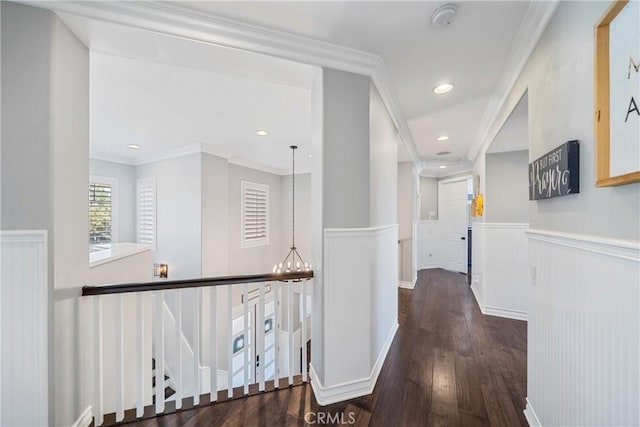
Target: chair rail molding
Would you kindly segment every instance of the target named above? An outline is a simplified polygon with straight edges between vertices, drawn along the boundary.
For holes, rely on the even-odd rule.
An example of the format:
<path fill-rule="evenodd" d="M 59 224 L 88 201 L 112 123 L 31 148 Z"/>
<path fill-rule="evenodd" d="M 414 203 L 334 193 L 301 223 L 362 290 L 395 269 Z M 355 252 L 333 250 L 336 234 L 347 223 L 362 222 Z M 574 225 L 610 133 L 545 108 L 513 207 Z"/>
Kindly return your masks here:
<path fill-rule="evenodd" d="M 528 310 L 527 407 L 525 414 L 531 425 L 640 425 L 638 406 L 640 399 L 640 313 L 637 308 L 640 297 L 640 241 L 630 241 L 536 229 L 525 231 L 528 238 L 528 261 L 531 272 L 528 288 Z"/>

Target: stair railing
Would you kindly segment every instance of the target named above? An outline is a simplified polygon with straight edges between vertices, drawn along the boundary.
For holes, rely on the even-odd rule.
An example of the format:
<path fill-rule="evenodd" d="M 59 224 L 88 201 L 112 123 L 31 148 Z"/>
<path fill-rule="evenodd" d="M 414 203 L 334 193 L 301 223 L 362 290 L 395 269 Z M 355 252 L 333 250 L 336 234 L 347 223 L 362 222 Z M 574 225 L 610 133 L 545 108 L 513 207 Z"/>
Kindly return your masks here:
<path fill-rule="evenodd" d="M 250 275 L 83 287 L 82 295 L 93 299 L 93 324 L 89 328 L 93 352 L 93 414 L 95 426 L 112 425 L 156 416 L 232 398 L 242 397 L 308 382 L 308 364 L 307 343 L 309 339 L 310 297 L 309 288 L 313 271 Z M 174 393 L 170 398 L 165 397 L 165 390 L 170 387 Z"/>

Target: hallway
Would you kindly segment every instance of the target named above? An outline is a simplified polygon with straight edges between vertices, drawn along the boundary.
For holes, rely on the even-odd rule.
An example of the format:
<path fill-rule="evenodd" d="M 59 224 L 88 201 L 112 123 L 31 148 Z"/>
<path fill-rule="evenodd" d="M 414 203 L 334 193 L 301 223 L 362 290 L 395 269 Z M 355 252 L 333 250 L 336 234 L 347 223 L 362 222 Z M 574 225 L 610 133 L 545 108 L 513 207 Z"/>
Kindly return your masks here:
<path fill-rule="evenodd" d="M 435 269 L 420 271 L 415 290 L 399 289 L 399 328 L 379 377 L 374 393 L 369 396 L 321 408 L 317 404 L 310 387 L 306 385 L 185 411 L 135 423 L 140 426 L 274 426 L 305 425 L 305 413 L 310 424 L 346 424 L 381 426 L 425 426 L 446 425 L 477 426 L 483 425 L 500 426 L 527 425 L 523 414 L 526 392 L 526 342 L 527 326 L 525 322 L 482 315 L 467 284 L 465 275 Z"/>

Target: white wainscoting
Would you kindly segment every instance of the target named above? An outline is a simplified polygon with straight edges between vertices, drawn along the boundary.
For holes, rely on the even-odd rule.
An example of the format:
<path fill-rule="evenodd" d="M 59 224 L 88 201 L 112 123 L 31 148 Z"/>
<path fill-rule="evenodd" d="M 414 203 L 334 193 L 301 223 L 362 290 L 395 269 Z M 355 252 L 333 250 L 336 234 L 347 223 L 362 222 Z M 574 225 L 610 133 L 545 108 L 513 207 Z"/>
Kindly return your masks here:
<path fill-rule="evenodd" d="M 381 367 L 398 326 L 397 317 L 398 225 L 355 229 L 326 229 L 324 244 L 323 319 L 324 358 L 322 370 L 312 365 L 311 371 L 312 386 L 318 402 L 323 405 L 370 394 L 374 387 Z M 318 376 L 318 372 L 324 373 L 323 377 Z"/>
<path fill-rule="evenodd" d="M 483 303 L 484 299 L 484 284 L 485 256 L 484 223 L 477 221 L 472 221 L 472 274 L 471 289 L 482 312 L 484 313 L 484 307 Z"/>
<path fill-rule="evenodd" d="M 487 223 L 475 222 L 473 226 L 472 283 L 472 289 L 483 314 L 491 315 L 521 320 L 527 320 L 527 309 L 526 292 L 528 280 L 527 243 L 525 232 L 530 225 L 526 223 Z"/>
<path fill-rule="evenodd" d="M 441 268 L 441 260 L 440 227 L 438 220 L 421 220 L 418 225 L 418 269 Z"/>
<path fill-rule="evenodd" d="M 557 426 L 564 425 L 640 425 L 640 246 L 638 242 L 623 241 L 537 230 L 528 231 L 531 284 L 528 288 L 529 313 L 528 334 L 528 402 L 525 414 L 531 425 Z"/>
<path fill-rule="evenodd" d="M 1 364 L 0 425 L 48 425 L 48 311 L 47 230 L 0 232 L 1 267 L 1 325 Z"/>

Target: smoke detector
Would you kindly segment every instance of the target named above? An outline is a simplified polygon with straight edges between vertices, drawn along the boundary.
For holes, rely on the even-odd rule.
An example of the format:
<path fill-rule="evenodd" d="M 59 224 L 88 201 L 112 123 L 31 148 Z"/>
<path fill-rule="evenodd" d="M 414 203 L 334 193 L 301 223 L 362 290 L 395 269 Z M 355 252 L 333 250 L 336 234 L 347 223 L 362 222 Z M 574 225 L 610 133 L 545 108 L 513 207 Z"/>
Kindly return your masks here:
<path fill-rule="evenodd" d="M 449 25 L 453 22 L 456 12 L 456 6 L 453 4 L 445 4 L 437 8 L 432 15 L 432 21 L 433 25 L 437 28 L 443 28 Z"/>

